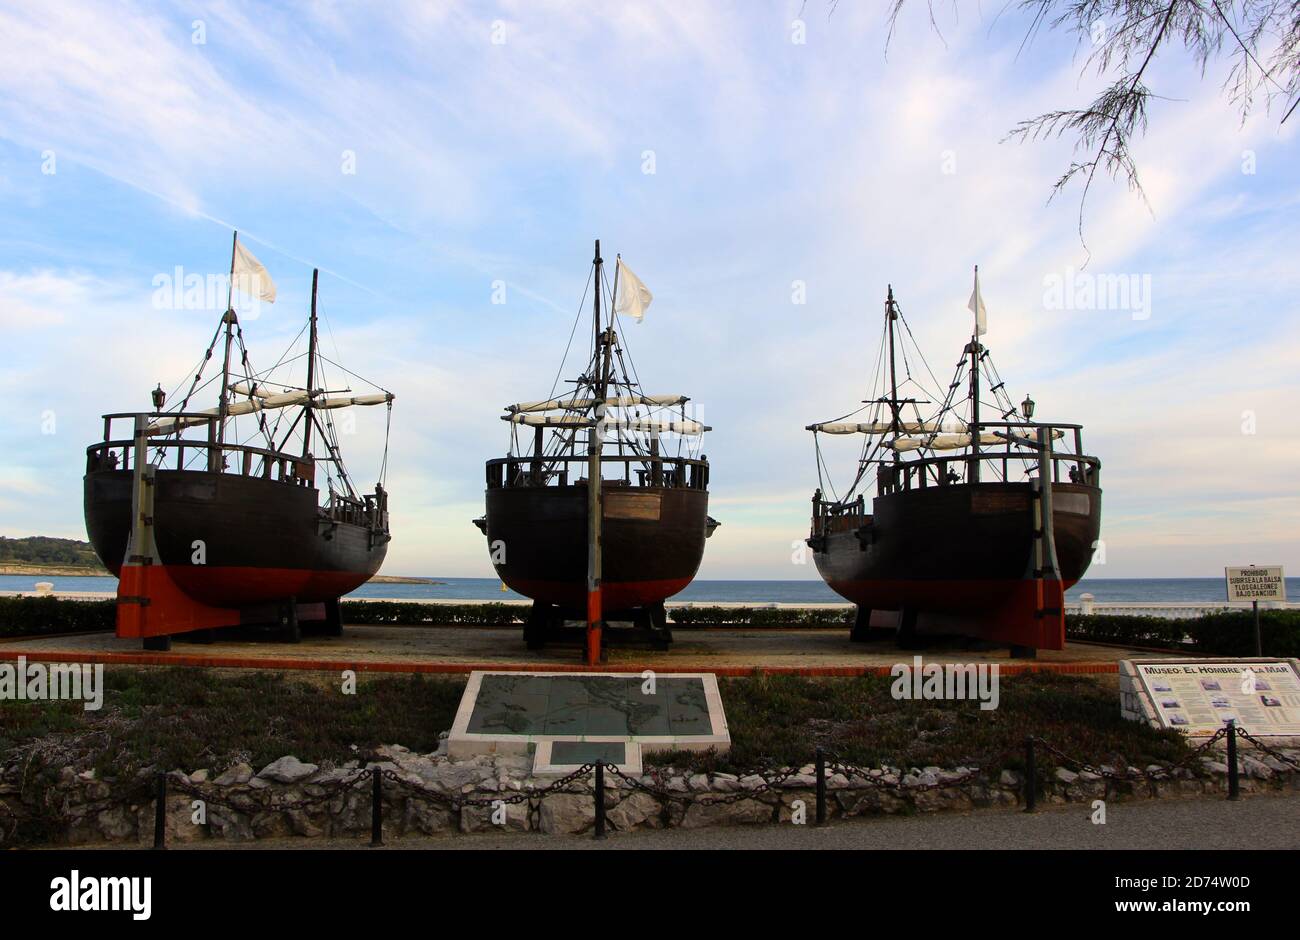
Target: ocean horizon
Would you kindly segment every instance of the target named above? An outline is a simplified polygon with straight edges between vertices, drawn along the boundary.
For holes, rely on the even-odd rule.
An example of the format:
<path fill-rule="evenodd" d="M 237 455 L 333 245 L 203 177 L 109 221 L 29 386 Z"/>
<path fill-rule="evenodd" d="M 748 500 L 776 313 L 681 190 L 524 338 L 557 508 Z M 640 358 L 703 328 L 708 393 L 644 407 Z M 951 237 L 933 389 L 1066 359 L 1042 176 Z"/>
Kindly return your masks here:
<path fill-rule="evenodd" d="M 1227 602 L 1224 578 L 1086 578 L 1067 592 L 1067 601 L 1078 603 L 1080 594 L 1091 593 L 1097 603 L 1206 603 Z M 715 580 L 699 579 L 669 600 L 731 604 L 773 603 L 810 604 L 839 603 L 845 602 L 820 580 Z M 427 576 L 437 583 L 368 583 L 347 596 L 353 598 L 388 598 L 398 600 L 420 600 L 437 599 L 470 601 L 527 600 L 519 594 L 502 588 L 498 579 Z M 51 581 L 56 592 L 116 592 L 117 579 L 110 576 L 60 576 L 0 575 L 0 591 L 34 591 L 36 581 Z M 1287 599 L 1300 599 L 1300 578 L 1287 577 Z"/>

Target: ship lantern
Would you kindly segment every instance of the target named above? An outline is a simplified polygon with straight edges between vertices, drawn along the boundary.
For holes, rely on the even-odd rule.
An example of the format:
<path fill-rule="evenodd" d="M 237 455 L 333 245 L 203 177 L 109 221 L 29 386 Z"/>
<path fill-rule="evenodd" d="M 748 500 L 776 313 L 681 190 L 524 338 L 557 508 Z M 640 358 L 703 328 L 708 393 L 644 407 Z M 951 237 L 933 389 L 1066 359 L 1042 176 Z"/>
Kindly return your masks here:
<path fill-rule="evenodd" d="M 165 402 L 166 394 L 159 383 L 155 389 L 151 391 L 151 395 L 153 406 L 156 412 L 160 412 Z"/>
<path fill-rule="evenodd" d="M 1035 408 L 1035 402 L 1027 395 L 1021 406 L 1022 413 L 1026 421 L 1032 421 Z"/>

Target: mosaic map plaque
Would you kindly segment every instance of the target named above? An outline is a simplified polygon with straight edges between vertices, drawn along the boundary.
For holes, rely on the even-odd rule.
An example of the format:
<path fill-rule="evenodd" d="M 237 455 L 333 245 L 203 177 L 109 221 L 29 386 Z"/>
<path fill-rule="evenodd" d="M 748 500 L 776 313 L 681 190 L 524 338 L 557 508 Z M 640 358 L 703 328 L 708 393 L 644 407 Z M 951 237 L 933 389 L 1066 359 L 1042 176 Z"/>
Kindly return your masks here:
<path fill-rule="evenodd" d="M 635 743 L 642 749 L 728 749 L 730 741 L 714 674 L 655 674 L 652 680 L 636 674 L 472 672 L 447 744 L 452 757 L 499 752 L 526 753 L 539 742 Z M 551 750 L 553 763 L 571 752 L 567 747 Z"/>

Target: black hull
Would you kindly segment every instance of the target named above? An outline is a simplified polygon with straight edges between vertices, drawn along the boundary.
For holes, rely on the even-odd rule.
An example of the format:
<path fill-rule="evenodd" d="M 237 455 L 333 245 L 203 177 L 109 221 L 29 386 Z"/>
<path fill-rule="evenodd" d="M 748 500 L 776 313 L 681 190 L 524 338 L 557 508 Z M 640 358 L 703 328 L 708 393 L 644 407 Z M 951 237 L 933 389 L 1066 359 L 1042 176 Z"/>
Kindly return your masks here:
<path fill-rule="evenodd" d="M 378 571 L 387 552 L 387 533 L 373 533 L 367 526 L 328 520 L 319 511 L 317 489 L 264 478 L 200 471 L 157 470 L 154 501 L 155 537 L 159 558 L 168 575 L 186 595 L 203 604 L 227 608 L 280 602 L 293 598 L 302 603 L 333 600 L 357 588 Z M 125 469 L 89 472 L 84 479 L 85 520 L 90 540 L 103 564 L 115 575 L 120 575 L 130 533 L 133 475 Z M 196 563 L 196 542 L 202 542 L 202 564 Z"/>
<path fill-rule="evenodd" d="M 602 591 L 605 610 L 623 610 L 654 605 L 684 589 L 694 577 L 702 560 L 708 524 L 708 493 L 701 489 L 622 487 L 607 482 L 603 488 L 604 512 L 602 519 Z M 587 601 L 587 487 L 582 484 L 566 486 L 504 487 L 487 489 L 485 530 L 496 573 L 508 587 L 532 599 L 570 609 L 585 609 Z"/>
<path fill-rule="evenodd" d="M 1013 601 L 1031 584 L 1034 537 L 1031 490 L 1029 483 L 978 483 L 914 488 L 876 497 L 866 524 L 843 525 L 811 540 L 819 573 L 833 590 L 862 608 L 981 615 Z M 1069 588 L 1085 575 L 1100 533 L 1101 489 L 1083 484 L 1053 484 L 1055 544 L 1064 585 Z"/>

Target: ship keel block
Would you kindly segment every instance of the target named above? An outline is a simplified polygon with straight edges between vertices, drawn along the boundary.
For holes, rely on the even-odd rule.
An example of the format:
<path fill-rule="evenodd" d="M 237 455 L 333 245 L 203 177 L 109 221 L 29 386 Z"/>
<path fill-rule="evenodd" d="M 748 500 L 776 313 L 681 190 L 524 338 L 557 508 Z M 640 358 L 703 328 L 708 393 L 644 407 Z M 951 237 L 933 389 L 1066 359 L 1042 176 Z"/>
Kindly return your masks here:
<path fill-rule="evenodd" d="M 1011 579 L 872 579 L 827 581 L 831 588 L 863 609 L 918 611 L 920 632 L 933 634 L 935 620 L 941 621 L 945 632 L 966 634 L 978 639 L 1002 645 L 1059 651 L 1065 647 L 1064 591 L 1069 585 L 1055 580 Z"/>
<path fill-rule="evenodd" d="M 237 609 L 212 606 L 196 601 L 182 590 L 168 571 L 169 566 L 156 564 L 126 564 L 121 567 L 117 596 L 116 635 L 122 638 L 151 638 L 241 624 L 241 612 Z"/>

